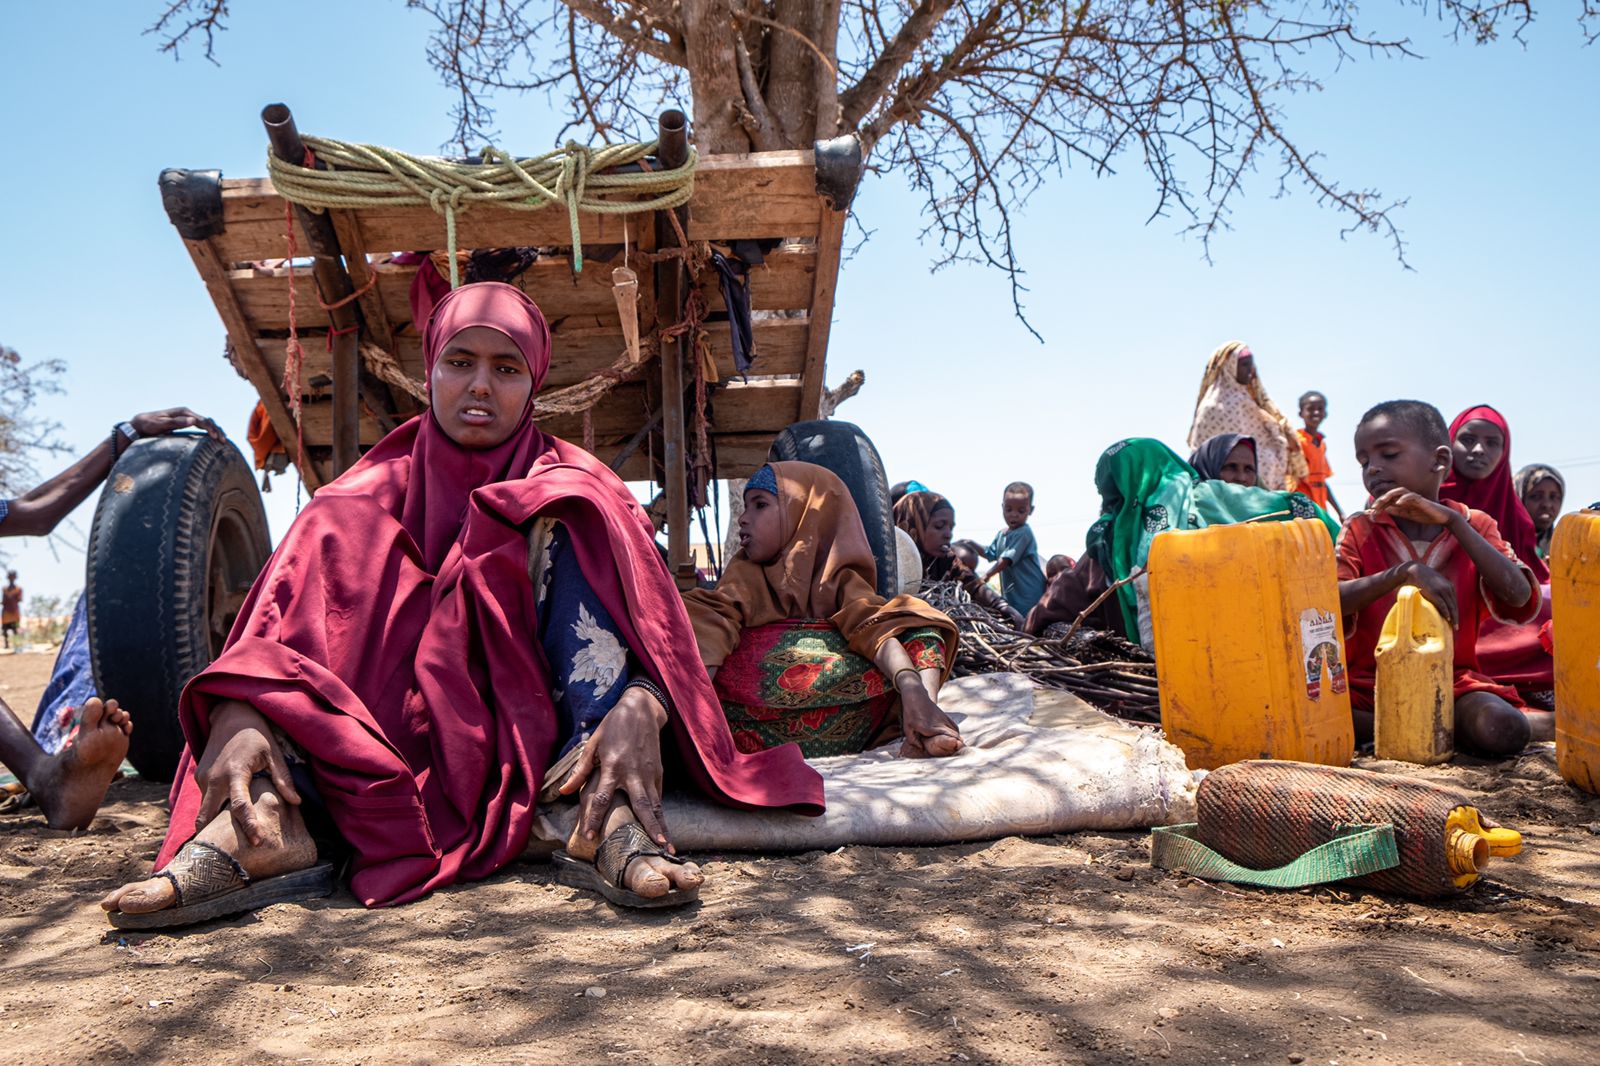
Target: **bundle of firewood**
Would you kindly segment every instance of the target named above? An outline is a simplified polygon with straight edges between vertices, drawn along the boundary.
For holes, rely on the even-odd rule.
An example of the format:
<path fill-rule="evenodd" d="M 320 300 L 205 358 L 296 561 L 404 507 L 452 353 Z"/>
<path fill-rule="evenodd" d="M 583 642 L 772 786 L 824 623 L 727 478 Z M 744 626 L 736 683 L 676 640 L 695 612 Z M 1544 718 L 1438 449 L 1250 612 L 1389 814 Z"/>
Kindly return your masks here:
<path fill-rule="evenodd" d="M 1113 634 L 1060 623 L 1049 627 L 1039 638 L 1014 628 L 1003 617 L 974 603 L 956 581 L 924 584 L 920 597 L 951 617 L 959 628 L 960 640 L 953 676 L 998 672 L 1025 673 L 1042 686 L 1069 691 L 1089 703 L 1116 716 L 1144 723 L 1160 722 L 1159 696 L 1153 658 L 1141 647 Z"/>

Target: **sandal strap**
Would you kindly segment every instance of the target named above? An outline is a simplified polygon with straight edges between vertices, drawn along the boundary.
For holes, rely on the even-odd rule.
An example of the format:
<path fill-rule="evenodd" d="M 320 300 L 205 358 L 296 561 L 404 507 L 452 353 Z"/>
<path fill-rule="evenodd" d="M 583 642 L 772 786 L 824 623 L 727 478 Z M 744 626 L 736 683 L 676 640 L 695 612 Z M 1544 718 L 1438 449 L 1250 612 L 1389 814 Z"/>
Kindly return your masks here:
<path fill-rule="evenodd" d="M 618 888 L 625 888 L 624 878 L 631 862 L 642 857 L 658 857 L 677 864 L 683 864 L 687 861 L 668 852 L 649 837 L 637 822 L 629 822 L 620 826 L 605 838 L 598 849 L 595 858 L 596 869 L 607 882 Z"/>
<path fill-rule="evenodd" d="M 176 896 L 175 907 L 182 907 L 202 902 L 247 886 L 252 882 L 250 876 L 235 858 L 216 846 L 191 839 L 157 875 L 166 877 L 173 886 Z"/>

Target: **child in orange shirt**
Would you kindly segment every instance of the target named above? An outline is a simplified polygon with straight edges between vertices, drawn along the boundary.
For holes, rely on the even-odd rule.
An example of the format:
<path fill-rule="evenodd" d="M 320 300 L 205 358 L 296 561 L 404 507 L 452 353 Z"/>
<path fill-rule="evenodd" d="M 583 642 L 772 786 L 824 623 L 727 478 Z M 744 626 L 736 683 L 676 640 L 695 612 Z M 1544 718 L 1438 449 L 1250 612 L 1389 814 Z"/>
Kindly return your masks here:
<path fill-rule="evenodd" d="M 1501 685 L 1481 673 L 1476 651 L 1479 626 L 1490 616 L 1512 624 L 1526 622 L 1540 611 L 1541 591 L 1528 568 L 1504 541 L 1490 515 L 1438 497 L 1441 484 L 1452 465 L 1450 438 L 1441 414 L 1429 404 L 1401 399 L 1381 404 L 1364 414 L 1355 434 L 1356 457 L 1374 502 L 1370 509 L 1351 516 L 1342 530 L 1336 552 L 1350 685 L 1358 740 L 1371 739 L 1376 642 L 1400 587 L 1414 584 L 1454 628 L 1455 708 L 1456 744 L 1491 756 L 1519 753 L 1530 740 L 1553 737 L 1552 714 L 1525 709 L 1515 687 Z"/>
<path fill-rule="evenodd" d="M 1326 438 L 1319 430 L 1327 415 L 1327 399 L 1318 391 L 1308 391 L 1299 398 L 1299 410 L 1305 427 L 1296 431 L 1309 469 L 1306 476 L 1297 480 L 1295 490 L 1303 493 L 1325 510 L 1331 510 L 1343 523 L 1345 516 L 1333 495 L 1329 482 L 1332 472 L 1326 454 Z"/>

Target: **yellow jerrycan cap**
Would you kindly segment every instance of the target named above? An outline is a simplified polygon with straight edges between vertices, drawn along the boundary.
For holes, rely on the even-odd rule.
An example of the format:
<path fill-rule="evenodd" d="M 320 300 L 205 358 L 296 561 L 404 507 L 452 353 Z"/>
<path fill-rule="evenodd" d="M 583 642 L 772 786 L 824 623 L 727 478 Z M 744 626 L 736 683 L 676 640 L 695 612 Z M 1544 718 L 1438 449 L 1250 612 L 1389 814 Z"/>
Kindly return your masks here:
<path fill-rule="evenodd" d="M 1475 881 L 1491 856 L 1505 858 L 1521 854 L 1522 838 L 1519 832 L 1503 828 L 1486 828 L 1482 825 L 1480 813 L 1474 807 L 1462 806 L 1452 810 L 1445 823 L 1445 843 L 1448 862 L 1458 887 L 1464 887 Z"/>

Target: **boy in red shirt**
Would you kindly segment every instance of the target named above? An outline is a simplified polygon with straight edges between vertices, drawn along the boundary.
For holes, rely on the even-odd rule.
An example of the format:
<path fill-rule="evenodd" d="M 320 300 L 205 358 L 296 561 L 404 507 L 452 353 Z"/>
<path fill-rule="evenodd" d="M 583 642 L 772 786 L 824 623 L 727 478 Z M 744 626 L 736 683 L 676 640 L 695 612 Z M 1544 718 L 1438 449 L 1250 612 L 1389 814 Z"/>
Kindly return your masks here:
<path fill-rule="evenodd" d="M 1364 415 L 1355 434 L 1356 457 L 1374 505 L 1348 519 L 1337 545 L 1338 576 L 1357 739 L 1371 740 L 1376 641 L 1400 587 L 1414 584 L 1454 628 L 1455 716 L 1457 746 L 1491 755 L 1515 754 L 1531 740 L 1553 737 L 1552 714 L 1525 709 L 1515 688 L 1499 684 L 1479 671 L 1476 648 L 1479 625 L 1489 617 L 1513 624 L 1529 622 L 1539 611 L 1542 595 L 1531 573 L 1501 537 L 1493 518 L 1455 502 L 1439 500 L 1439 488 L 1453 461 L 1445 420 L 1433 406 L 1403 399 L 1378 405 Z"/>
<path fill-rule="evenodd" d="M 1326 456 L 1326 437 L 1319 430 L 1327 415 L 1327 400 L 1323 394 L 1314 390 L 1304 393 L 1299 400 L 1299 412 L 1305 427 L 1296 431 L 1308 468 L 1307 476 L 1297 479 L 1295 490 L 1306 495 L 1325 510 L 1330 510 L 1337 515 L 1341 523 L 1345 520 L 1345 516 L 1333 494 L 1329 481 L 1332 471 Z"/>

